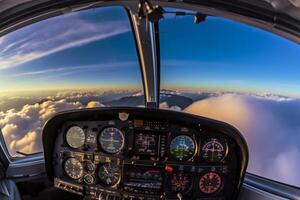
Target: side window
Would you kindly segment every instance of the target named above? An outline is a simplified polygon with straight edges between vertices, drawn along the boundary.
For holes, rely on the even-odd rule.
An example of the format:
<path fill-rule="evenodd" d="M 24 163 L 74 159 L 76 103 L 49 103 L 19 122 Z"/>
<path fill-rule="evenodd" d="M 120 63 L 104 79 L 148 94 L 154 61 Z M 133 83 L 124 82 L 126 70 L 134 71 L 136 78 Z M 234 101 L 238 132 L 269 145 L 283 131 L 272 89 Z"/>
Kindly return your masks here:
<path fill-rule="evenodd" d="M 44 123 L 57 112 L 66 110 L 107 106 L 140 106 L 144 104 L 144 99 L 142 91 L 142 81 L 131 27 L 126 10 L 121 7 L 108 7 L 86 10 L 55 17 L 32 24 L 0 38 L 0 126 L 9 153 L 13 158 L 42 151 L 41 133 Z"/>
<path fill-rule="evenodd" d="M 300 46 L 297 44 L 273 34 L 248 25 L 216 17 L 209 17 L 199 24 L 193 24 L 193 16 L 177 17 L 170 15 L 160 22 L 161 62 L 161 83 L 160 108 L 165 109 L 172 109 L 199 115 L 227 122 L 239 129 L 244 136 L 248 144 L 250 152 L 250 160 L 247 172 L 299 187 L 300 183 L 300 175 L 298 171 L 300 164 L 300 102 L 299 98 L 300 81 L 299 77 L 300 71 L 300 62 L 299 58 Z"/>

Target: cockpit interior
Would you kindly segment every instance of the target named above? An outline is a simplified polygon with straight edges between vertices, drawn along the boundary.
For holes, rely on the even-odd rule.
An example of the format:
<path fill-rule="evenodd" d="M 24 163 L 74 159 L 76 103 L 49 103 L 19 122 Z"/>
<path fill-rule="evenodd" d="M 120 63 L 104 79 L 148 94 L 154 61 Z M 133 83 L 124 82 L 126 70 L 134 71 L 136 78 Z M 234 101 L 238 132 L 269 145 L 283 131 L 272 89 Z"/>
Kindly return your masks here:
<path fill-rule="evenodd" d="M 48 121 L 44 128 L 43 137 L 45 152 L 45 160 L 48 175 L 54 183 L 54 187 L 81 195 L 88 196 L 92 199 L 206 199 L 222 200 L 227 199 L 236 199 L 244 177 L 248 159 L 248 152 L 246 143 L 239 131 L 227 124 L 195 116 L 169 111 L 162 111 L 141 108 L 137 109 L 129 108 L 125 109 L 107 108 L 109 109 L 61 113 Z"/>
<path fill-rule="evenodd" d="M 13 88 L 15 83 L 23 84 L 23 80 L 33 83 L 36 88 L 54 83 L 69 84 L 68 79 L 51 79 L 51 73 L 73 77 L 72 71 L 79 73 L 74 82 L 80 82 L 81 75 L 88 69 L 92 76 L 97 74 L 95 65 L 90 63 L 80 66 L 75 61 L 86 59 L 90 61 L 88 55 L 102 54 L 99 59 L 105 60 L 112 48 L 124 50 L 121 55 L 111 55 L 113 62 L 122 57 L 128 57 L 131 48 L 128 41 L 123 44 L 110 40 L 109 35 L 127 39 L 132 36 L 137 64 L 128 61 L 123 63 L 133 65 L 129 68 L 112 65 L 101 65 L 104 74 L 112 68 L 122 71 L 114 80 L 104 77 L 95 79 L 112 84 L 119 83 L 118 88 L 124 85 L 126 95 L 130 93 L 130 97 L 114 94 L 101 93 L 104 97 L 103 103 L 88 100 L 73 91 L 76 101 L 72 102 L 53 96 L 38 94 L 33 98 L 25 96 L 22 100 L 31 106 L 18 106 L 23 112 L 17 112 L 17 108 L 8 106 L 5 111 L 0 110 L 0 200 L 162 200 L 253 200 L 300 199 L 300 190 L 298 186 L 267 176 L 257 175 L 247 170 L 249 162 L 257 156 L 250 151 L 249 144 L 244 129 L 251 129 L 257 137 L 256 126 L 260 126 L 266 132 L 271 132 L 265 126 L 251 122 L 263 120 L 281 109 L 275 109 L 267 115 L 253 115 L 253 109 L 238 109 L 247 104 L 263 109 L 253 100 L 251 87 L 247 87 L 246 95 L 239 101 L 234 101 L 232 96 L 242 95 L 237 91 L 227 93 L 214 90 L 215 81 L 210 88 L 214 92 L 189 93 L 189 98 L 181 96 L 175 91 L 163 91 L 162 80 L 169 74 L 176 78 L 172 85 L 184 86 L 191 80 L 179 81 L 181 76 L 180 69 L 188 68 L 194 62 L 183 62 L 176 57 L 166 61 L 162 58 L 169 52 L 176 52 L 180 49 L 175 44 L 175 40 L 165 42 L 173 35 L 177 36 L 182 44 L 189 39 L 170 29 L 164 30 L 162 23 L 164 19 L 175 19 L 185 16 L 191 17 L 190 23 L 203 29 L 208 28 L 216 29 L 220 26 L 205 24 L 208 18 L 217 17 L 242 24 L 242 30 L 247 25 L 271 33 L 284 40 L 299 46 L 300 40 L 300 1 L 280 0 L 148 0 L 62 0 L 58 1 L 44 0 L 0 0 L 0 74 L 5 73 L 0 79 L 9 79 Z M 122 7 L 129 25 L 117 19 L 122 14 L 110 16 L 115 24 L 111 25 L 105 21 L 109 13 L 106 9 L 103 15 L 92 18 L 88 15 L 82 15 L 76 27 L 65 26 L 64 22 L 72 25 L 73 21 L 68 19 L 59 21 L 61 29 L 67 28 L 65 33 L 57 32 L 52 22 L 42 28 L 36 25 L 36 31 L 28 30 L 28 37 L 40 37 L 37 42 L 23 44 L 25 35 L 17 35 L 21 41 L 10 41 L 10 45 L 6 44 L 7 35 L 32 24 L 56 17 L 93 9 L 94 8 Z M 43 66 L 41 59 L 62 51 L 73 58 L 68 71 L 63 67 L 25 71 L 6 77 L 6 70 L 15 70 L 14 61 L 21 65 L 32 60 L 36 61 L 38 66 Z M 223 56 L 227 52 L 218 50 L 223 41 L 218 40 L 227 31 L 219 32 L 209 40 L 204 40 L 199 44 L 195 44 L 194 55 L 182 47 L 179 52 L 186 52 L 186 58 L 193 58 L 197 55 L 205 57 L 201 62 L 203 66 L 213 59 L 215 54 Z M 128 71 L 132 70 L 134 65 L 138 66 L 138 76 L 141 80 L 141 89 L 137 94 L 125 88 L 130 83 L 118 81 Z M 201 108 L 211 105 L 206 113 L 223 108 L 224 113 L 211 117 L 204 115 L 186 112 L 177 105 L 178 101 L 185 109 L 195 101 L 204 101 Z M 72 48 L 90 45 L 89 41 L 97 42 L 101 40 L 107 42 L 100 53 L 95 47 L 83 52 L 66 52 Z M 263 136 L 256 150 L 251 142 L 251 150 L 262 151 L 271 139 Z M 8 130 L 13 133 L 22 128 L 30 133 L 22 138 L 8 135 Z M 235 89 L 242 88 L 244 81 L 242 76 L 230 81 Z M 275 99 L 273 95 L 259 93 L 254 99 L 260 101 L 266 96 L 268 102 Z M 41 42 L 52 31 L 60 37 L 55 44 L 52 39 Z M 212 64 L 209 74 L 216 79 L 223 79 L 214 73 L 221 69 Z M 11 149 L 16 146 L 24 146 L 25 139 L 32 142 L 29 146 L 18 149 L 14 152 L 17 156 L 12 156 Z M 272 106 L 293 100 L 282 96 L 278 96 Z M 45 81 L 40 85 L 33 81 L 41 75 L 47 75 L 50 81 Z M 205 80 L 206 69 L 198 73 L 190 73 L 190 76 Z M 66 60 L 68 56 L 61 54 L 58 59 L 49 59 L 51 65 Z M 240 118 L 251 121 L 242 128 L 238 127 L 235 123 Z M 198 38 L 210 36 L 210 31 L 200 35 L 196 31 L 192 37 Z M 268 123 L 280 131 L 282 127 L 273 119 Z M 289 158 L 279 155 L 275 163 L 284 163 Z M 28 153 L 19 149 L 32 150 L 34 146 L 42 151 Z M 168 105 L 168 109 L 162 108 L 163 98 L 169 99 Z M 30 127 L 19 125 L 21 120 L 31 122 Z M 37 44 L 43 44 L 40 51 L 26 52 L 36 48 Z M 245 42 L 257 45 L 255 36 Z M 39 137 L 42 141 L 39 147 L 32 141 Z M 225 115 L 230 116 L 237 113 L 238 117 L 222 120 Z M 174 20 L 165 24 L 168 28 L 178 22 Z M 175 62 L 184 63 L 178 69 L 173 66 Z M 236 55 L 226 54 L 224 61 L 229 57 L 234 60 Z M 48 32 L 41 37 L 38 31 L 44 29 Z M 222 69 L 221 74 L 232 76 L 227 70 Z M 109 95 L 113 96 L 106 105 L 104 99 Z M 299 155 L 296 146 L 290 155 Z M 262 169 L 264 164 L 252 162 L 251 167 L 257 164 Z M 185 21 L 180 21 L 181 29 L 185 29 Z M 103 24 L 109 26 L 101 32 L 97 28 L 102 28 Z M 0 106 L 4 104 L 4 97 L 0 95 Z M 66 43 L 71 36 L 78 40 Z M 161 66 L 166 63 L 171 67 L 167 70 Z M 169 44 L 168 48 L 161 48 L 161 43 Z M 285 71 L 281 69 L 279 76 L 287 75 Z M 94 80 L 87 78 L 85 84 L 89 84 Z M 232 103 L 230 107 L 224 106 L 228 100 Z M 282 142 L 287 136 L 275 138 Z M 206 49 L 197 51 L 202 45 L 206 45 Z M 13 103 L 18 98 L 6 98 Z M 15 124 L 9 122 L 13 117 L 15 113 Z M 288 172 L 285 176 L 292 179 L 293 175 Z M 300 115 L 287 114 L 293 119 Z M 91 23 L 85 26 L 83 22 L 94 22 L 97 26 Z M 218 49 L 210 48 L 210 43 L 215 45 Z M 13 55 L 7 53 L 10 49 L 14 49 Z M 88 38 L 80 37 L 81 33 L 86 34 Z M 233 70 L 244 72 L 242 67 Z M 117 104 L 117 96 L 121 101 L 122 105 Z M 250 52 L 244 59 L 252 58 Z M 273 78 L 266 75 L 260 79 Z M 222 101 L 216 99 L 224 94 Z M 268 73 L 275 71 L 270 66 Z M 237 112 L 231 113 L 232 108 L 236 108 Z M 288 126 L 300 123 L 289 122 Z M 290 171 L 282 166 L 281 171 Z M 243 47 L 239 52 L 250 49 Z M 252 72 L 252 65 L 246 69 Z M 76 100 L 84 99 L 85 104 Z M 260 77 L 260 73 L 255 73 L 255 77 Z M 55 106 L 53 102 L 58 102 L 59 106 Z M 80 32 L 75 36 L 70 33 Z M 237 46 L 230 46 L 232 51 Z M 210 97 L 214 103 L 207 101 Z M 268 149 L 269 156 L 273 151 Z M 88 98 L 94 94 L 88 93 Z M 34 115 L 39 115 L 35 121 Z M 178 52 L 177 57 L 183 56 Z"/>

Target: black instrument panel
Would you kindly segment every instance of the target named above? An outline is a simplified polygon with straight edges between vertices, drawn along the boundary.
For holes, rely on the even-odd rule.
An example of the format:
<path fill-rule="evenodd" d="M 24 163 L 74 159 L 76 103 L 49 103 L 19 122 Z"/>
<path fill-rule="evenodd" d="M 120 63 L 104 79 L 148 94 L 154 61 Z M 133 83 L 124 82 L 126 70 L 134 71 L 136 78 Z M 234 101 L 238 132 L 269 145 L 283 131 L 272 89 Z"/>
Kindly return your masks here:
<path fill-rule="evenodd" d="M 228 124 L 188 114 L 170 111 L 139 108 L 105 108 L 61 113 L 53 118 L 45 125 L 43 137 L 46 166 L 48 175 L 56 187 L 94 199 L 235 199 L 239 191 L 244 175 L 248 159 L 248 152 L 246 144 L 240 133 Z"/>

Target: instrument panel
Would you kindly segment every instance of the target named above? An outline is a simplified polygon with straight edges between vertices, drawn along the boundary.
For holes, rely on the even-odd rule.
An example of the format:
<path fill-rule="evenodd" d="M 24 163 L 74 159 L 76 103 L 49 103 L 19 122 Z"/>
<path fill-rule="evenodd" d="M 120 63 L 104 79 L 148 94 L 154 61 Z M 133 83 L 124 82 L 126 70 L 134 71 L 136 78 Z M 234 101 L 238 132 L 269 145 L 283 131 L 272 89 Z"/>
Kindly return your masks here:
<path fill-rule="evenodd" d="M 54 186 L 92 199 L 202 199 L 236 199 L 246 168 L 248 156 L 246 143 L 238 131 L 227 124 L 187 114 L 170 111 L 166 111 L 137 108 L 107 109 L 77 111 L 58 114 L 45 125 L 43 137 L 46 163 L 51 163 L 47 169 L 48 176 L 54 182 Z"/>

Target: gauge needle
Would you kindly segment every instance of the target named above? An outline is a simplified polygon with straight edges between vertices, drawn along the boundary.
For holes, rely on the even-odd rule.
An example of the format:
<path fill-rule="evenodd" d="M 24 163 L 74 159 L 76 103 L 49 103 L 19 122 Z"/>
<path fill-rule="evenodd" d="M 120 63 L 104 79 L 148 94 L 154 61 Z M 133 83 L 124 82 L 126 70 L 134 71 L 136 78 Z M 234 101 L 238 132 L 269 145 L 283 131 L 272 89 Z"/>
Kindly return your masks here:
<path fill-rule="evenodd" d="M 109 173 L 106 167 L 104 167 L 104 169 L 105 173 L 109 174 Z"/>
<path fill-rule="evenodd" d="M 182 200 L 182 194 L 181 193 L 177 193 L 177 196 L 178 200 Z"/>

